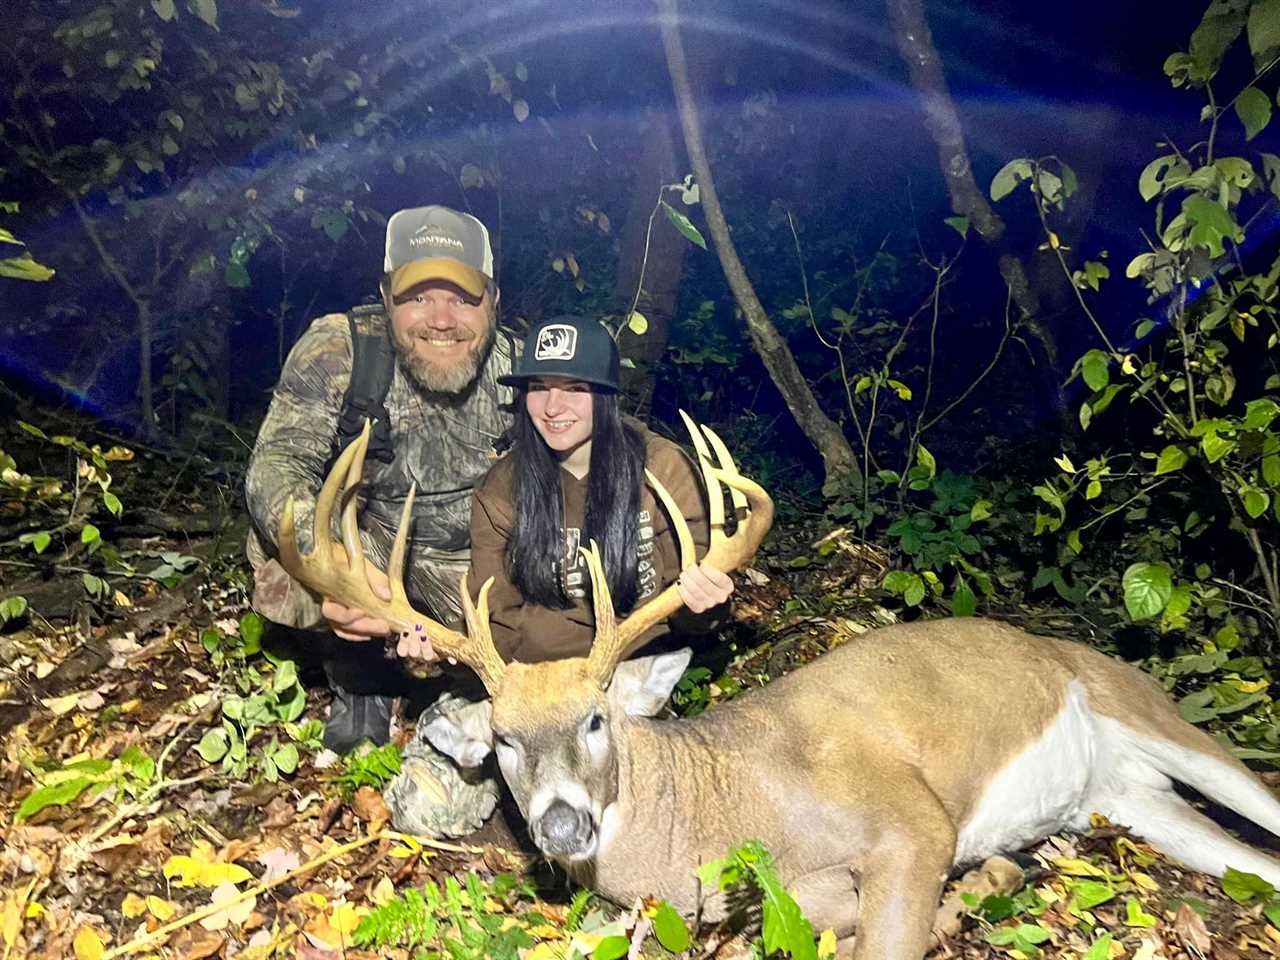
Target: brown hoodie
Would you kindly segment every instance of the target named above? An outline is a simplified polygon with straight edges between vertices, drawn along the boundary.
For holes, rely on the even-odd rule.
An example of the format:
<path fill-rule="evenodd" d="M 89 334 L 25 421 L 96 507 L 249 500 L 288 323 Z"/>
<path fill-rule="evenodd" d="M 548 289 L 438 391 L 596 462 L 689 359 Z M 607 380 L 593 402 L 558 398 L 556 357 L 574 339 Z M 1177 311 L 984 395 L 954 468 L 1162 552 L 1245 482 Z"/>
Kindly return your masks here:
<path fill-rule="evenodd" d="M 577 550 L 585 514 L 587 478 L 578 479 L 563 468 L 560 472 L 566 527 L 566 573 L 564 586 L 574 605 L 567 609 L 551 609 L 526 602 L 506 572 L 506 556 L 514 521 L 512 460 L 508 455 L 492 467 L 476 489 L 471 515 L 471 567 L 468 582 L 474 598 L 487 577 L 496 580 L 488 596 L 494 644 L 505 659 L 529 663 L 588 654 L 595 629 L 587 569 Z M 640 427 L 646 445 L 646 465 L 672 495 L 689 524 L 699 558 L 705 553 L 709 543 L 706 500 L 693 464 L 679 446 Z M 661 591 L 676 579 L 680 571 L 678 548 L 666 513 L 647 485 L 641 491 L 639 588 L 638 604 Z M 658 624 L 643 636 L 642 644 L 668 632 L 666 624 Z"/>

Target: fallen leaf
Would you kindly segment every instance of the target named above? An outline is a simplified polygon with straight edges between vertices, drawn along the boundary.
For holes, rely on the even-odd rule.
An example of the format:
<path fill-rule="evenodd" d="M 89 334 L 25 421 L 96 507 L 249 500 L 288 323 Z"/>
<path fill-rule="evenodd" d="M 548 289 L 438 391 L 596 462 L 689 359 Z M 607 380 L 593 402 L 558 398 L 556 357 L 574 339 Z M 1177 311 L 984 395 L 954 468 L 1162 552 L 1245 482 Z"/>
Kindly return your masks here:
<path fill-rule="evenodd" d="M 184 929 L 177 934 L 169 946 L 181 960 L 204 960 L 219 953 L 226 939 L 222 934 L 205 930 L 193 926 Z"/>
<path fill-rule="evenodd" d="M 162 867 L 162 873 L 166 879 L 175 879 L 175 885 L 179 887 L 201 886 L 216 887 L 225 883 L 235 884 L 252 878 L 252 874 L 245 868 L 235 864 L 213 862 L 210 849 L 197 845 L 193 848 L 192 855 L 175 855 L 169 858 Z"/>
<path fill-rule="evenodd" d="M 78 699 L 77 705 L 80 709 L 89 711 L 101 709 L 105 702 L 104 697 L 98 691 L 94 690 L 87 693 Z"/>
<path fill-rule="evenodd" d="M 102 960 L 105 953 L 103 941 L 91 926 L 83 926 L 76 933 L 73 942 L 73 948 L 76 960 Z"/>
<path fill-rule="evenodd" d="M 146 898 L 146 906 L 150 913 L 158 920 L 163 923 L 172 919 L 176 912 L 176 907 L 172 902 L 160 897 L 151 895 Z"/>
<path fill-rule="evenodd" d="M 1173 924 L 1174 931 L 1184 946 L 1190 950 L 1198 951 L 1201 956 L 1209 957 L 1212 949 L 1211 939 L 1203 919 L 1197 912 L 1184 902 L 1179 908 Z"/>
<path fill-rule="evenodd" d="M 258 855 L 257 862 L 264 867 L 265 871 L 260 879 L 262 883 L 270 883 L 300 866 L 301 862 L 297 853 L 277 847 Z"/>
<path fill-rule="evenodd" d="M 390 819 L 390 812 L 380 793 L 371 787 L 362 785 L 355 793 L 352 800 L 352 808 L 358 818 L 366 822 L 379 821 L 385 821 Z"/>
<path fill-rule="evenodd" d="M 43 679 L 55 670 L 55 664 L 45 661 L 38 661 L 35 667 L 35 675 L 37 679 Z"/>
<path fill-rule="evenodd" d="M 359 924 L 361 918 L 369 912 L 368 908 L 349 903 L 338 903 L 328 918 L 330 926 L 344 936 L 344 943 L 348 941 L 350 936 Z"/>
<path fill-rule="evenodd" d="M 380 906 L 390 901 L 396 897 L 396 893 L 394 885 L 388 876 L 383 875 L 374 886 L 370 894 L 370 898 L 374 904 Z"/>
<path fill-rule="evenodd" d="M 241 894 L 233 882 L 221 882 L 212 890 L 211 900 L 212 904 L 228 903 L 227 907 L 199 921 L 201 926 L 211 931 L 224 929 L 229 924 L 239 927 L 250 917 L 256 905 L 256 896 L 252 896 L 237 902 L 231 903 Z"/>
<path fill-rule="evenodd" d="M 80 696 L 78 693 L 72 693 L 61 697 L 40 699 L 40 702 L 56 716 L 60 716 L 65 714 L 76 707 Z"/>
<path fill-rule="evenodd" d="M 127 919 L 135 919 L 147 912 L 147 902 L 144 898 L 133 892 L 129 892 L 125 896 L 120 908 L 123 916 Z"/>

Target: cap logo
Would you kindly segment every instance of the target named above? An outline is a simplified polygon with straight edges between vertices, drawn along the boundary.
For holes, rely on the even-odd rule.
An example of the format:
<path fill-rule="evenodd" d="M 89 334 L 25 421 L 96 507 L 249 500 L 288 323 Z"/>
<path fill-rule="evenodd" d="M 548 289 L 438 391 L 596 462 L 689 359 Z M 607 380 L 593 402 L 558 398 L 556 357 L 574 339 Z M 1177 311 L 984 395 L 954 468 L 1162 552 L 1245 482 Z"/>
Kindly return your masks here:
<path fill-rule="evenodd" d="M 539 332 L 534 352 L 534 359 L 539 361 L 548 360 L 571 360 L 575 357 L 578 331 L 572 326 L 565 324 L 549 324 Z"/>
<path fill-rule="evenodd" d="M 429 225 L 422 225 L 409 239 L 410 248 L 415 248 L 427 246 L 438 247 L 454 248 L 460 251 L 465 251 L 465 246 L 462 241 L 451 235 L 441 232 Z"/>

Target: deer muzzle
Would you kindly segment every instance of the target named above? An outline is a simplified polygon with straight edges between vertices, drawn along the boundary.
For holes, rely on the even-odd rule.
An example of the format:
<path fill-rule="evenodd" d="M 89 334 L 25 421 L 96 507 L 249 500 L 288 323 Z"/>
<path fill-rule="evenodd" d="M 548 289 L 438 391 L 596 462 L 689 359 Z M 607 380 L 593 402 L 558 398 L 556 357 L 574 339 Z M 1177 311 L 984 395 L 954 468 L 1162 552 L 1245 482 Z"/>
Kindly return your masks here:
<path fill-rule="evenodd" d="M 570 858 L 589 853 L 595 845 L 595 830 L 590 812 L 578 809 L 561 799 L 555 799 L 531 826 L 531 834 L 538 847 L 549 857 Z"/>

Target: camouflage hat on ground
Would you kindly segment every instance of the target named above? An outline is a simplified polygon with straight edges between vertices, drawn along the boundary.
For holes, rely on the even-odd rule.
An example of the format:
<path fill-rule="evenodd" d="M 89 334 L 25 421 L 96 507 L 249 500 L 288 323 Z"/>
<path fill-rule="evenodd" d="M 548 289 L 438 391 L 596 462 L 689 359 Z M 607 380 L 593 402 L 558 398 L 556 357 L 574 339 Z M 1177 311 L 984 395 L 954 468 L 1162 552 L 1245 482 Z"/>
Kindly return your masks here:
<path fill-rule="evenodd" d="M 493 276 L 493 257 L 487 228 L 476 218 L 444 206 L 435 205 L 398 211 L 388 220 L 384 269 L 390 275 L 391 295 L 396 298 L 416 285 L 433 280 L 447 281 L 479 299 Z"/>

